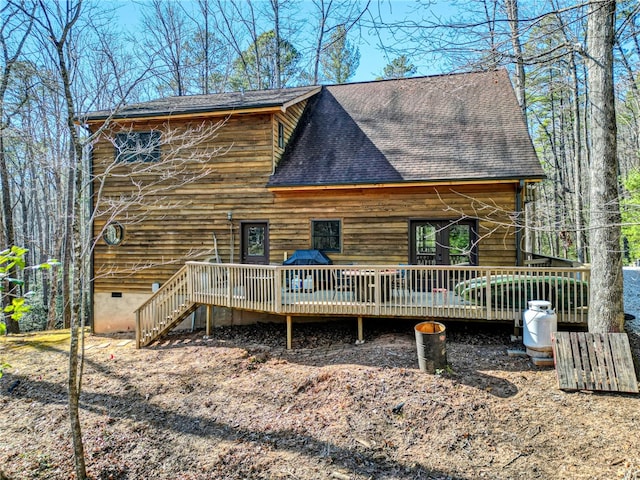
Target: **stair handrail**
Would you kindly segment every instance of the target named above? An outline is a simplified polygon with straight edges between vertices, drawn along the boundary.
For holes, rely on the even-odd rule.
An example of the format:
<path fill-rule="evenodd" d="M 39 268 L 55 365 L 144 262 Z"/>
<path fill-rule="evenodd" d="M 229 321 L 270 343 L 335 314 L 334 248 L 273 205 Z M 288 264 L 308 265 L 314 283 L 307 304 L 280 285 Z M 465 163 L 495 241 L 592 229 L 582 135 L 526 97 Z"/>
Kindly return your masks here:
<path fill-rule="evenodd" d="M 162 335 L 164 331 L 168 330 L 167 326 L 169 324 L 176 323 L 191 306 L 190 293 L 188 290 L 189 284 L 188 265 L 184 265 L 167 281 L 146 301 L 135 310 L 136 324 L 136 344 L 137 348 L 148 344 Z M 177 308 L 179 305 L 172 304 L 181 293 L 183 295 L 182 304 L 187 304 L 186 308 Z M 156 335 L 151 335 L 151 338 L 146 338 L 153 329 L 157 330 Z M 171 313 L 171 320 L 166 320 L 170 309 Z M 166 325 L 161 325 L 162 321 L 168 322 Z M 146 312 L 155 309 L 155 312 Z"/>

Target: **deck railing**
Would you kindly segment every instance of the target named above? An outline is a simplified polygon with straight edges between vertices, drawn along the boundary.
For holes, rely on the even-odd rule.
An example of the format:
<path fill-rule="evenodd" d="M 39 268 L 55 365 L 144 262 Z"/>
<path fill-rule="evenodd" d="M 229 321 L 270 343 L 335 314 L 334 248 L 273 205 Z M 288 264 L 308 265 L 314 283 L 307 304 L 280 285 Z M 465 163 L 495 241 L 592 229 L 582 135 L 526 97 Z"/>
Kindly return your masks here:
<path fill-rule="evenodd" d="M 166 325 L 154 325 L 156 317 L 160 323 L 175 318 L 175 312 L 184 312 L 198 305 L 207 305 L 293 316 L 368 316 L 458 319 L 519 322 L 529 300 L 549 300 L 556 311 L 560 323 L 586 324 L 587 320 L 590 269 L 586 268 L 485 267 L 461 266 L 365 265 L 298 266 L 189 263 L 137 311 L 138 324 L 145 332 L 166 330 Z"/>
<path fill-rule="evenodd" d="M 197 303 L 291 315 L 422 316 L 439 316 L 488 320 L 512 320 L 520 317 L 529 300 L 549 300 L 563 323 L 585 323 L 589 294 L 589 268 L 555 268 L 436 266 L 344 266 L 265 266 L 237 264 L 215 264 L 191 262 L 187 264 L 191 287 L 191 299 Z"/>

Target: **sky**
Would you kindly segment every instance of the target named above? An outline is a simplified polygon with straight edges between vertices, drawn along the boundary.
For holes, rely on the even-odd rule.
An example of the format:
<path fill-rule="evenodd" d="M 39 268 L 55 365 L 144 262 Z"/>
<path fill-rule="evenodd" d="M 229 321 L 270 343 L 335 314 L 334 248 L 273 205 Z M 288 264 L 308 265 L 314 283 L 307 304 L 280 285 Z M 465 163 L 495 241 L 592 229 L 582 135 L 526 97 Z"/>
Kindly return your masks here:
<path fill-rule="evenodd" d="M 355 82 L 372 80 L 381 75 L 385 66 L 389 63 L 392 58 L 388 58 L 378 46 L 380 39 L 367 28 L 361 28 L 358 36 L 353 34 L 348 41 L 356 43 L 360 51 L 360 63 L 355 75 L 348 81 Z M 415 6 L 418 0 L 371 0 L 371 7 L 375 13 L 383 15 L 386 22 L 403 19 Z M 144 0 L 135 3 L 122 0 L 112 0 L 114 4 L 120 4 L 118 10 L 119 20 L 124 28 L 135 28 L 139 21 L 139 15 L 140 5 Z M 419 59 L 412 59 L 410 61 L 418 67 L 417 75 L 425 75 L 443 72 L 436 66 L 429 66 L 421 64 Z M 450 2 L 441 1 L 434 8 L 439 14 L 451 10 Z M 387 37 L 382 37 L 382 41 L 386 41 Z M 174 0 L 184 2 L 189 0 Z"/>

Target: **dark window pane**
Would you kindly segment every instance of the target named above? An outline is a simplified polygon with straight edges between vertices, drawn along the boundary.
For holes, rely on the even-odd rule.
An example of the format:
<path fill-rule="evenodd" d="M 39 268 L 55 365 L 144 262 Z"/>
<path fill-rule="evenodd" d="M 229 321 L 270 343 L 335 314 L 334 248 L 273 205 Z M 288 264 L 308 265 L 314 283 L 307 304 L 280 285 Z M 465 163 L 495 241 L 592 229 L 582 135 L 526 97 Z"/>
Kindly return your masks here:
<path fill-rule="evenodd" d="M 156 162 L 160 160 L 160 132 L 156 131 L 148 132 L 129 132 L 116 134 L 115 142 L 116 148 L 116 160 L 123 162 Z"/>
<path fill-rule="evenodd" d="M 328 252 L 341 252 L 340 224 L 340 220 L 328 220 L 326 221 L 312 221 L 312 248 Z"/>
<path fill-rule="evenodd" d="M 284 148 L 284 125 L 280 122 L 278 122 L 278 147 L 280 148 Z"/>
<path fill-rule="evenodd" d="M 456 225 L 452 225 L 449 232 L 450 264 L 454 265 L 459 264 L 471 264 L 471 254 L 472 246 L 471 239 L 472 237 L 471 226 L 466 224 L 460 224 Z"/>
<path fill-rule="evenodd" d="M 247 252 L 249 256 L 265 256 L 265 229 L 262 227 L 255 227 L 249 227 L 248 232 L 248 245 Z"/>

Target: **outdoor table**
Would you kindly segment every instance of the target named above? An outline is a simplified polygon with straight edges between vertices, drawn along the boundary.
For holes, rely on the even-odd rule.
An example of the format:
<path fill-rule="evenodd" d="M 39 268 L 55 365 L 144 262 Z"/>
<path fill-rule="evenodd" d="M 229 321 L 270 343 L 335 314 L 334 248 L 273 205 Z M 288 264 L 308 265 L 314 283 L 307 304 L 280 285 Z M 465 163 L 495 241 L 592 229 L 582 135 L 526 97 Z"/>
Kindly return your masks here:
<path fill-rule="evenodd" d="M 345 278 L 350 278 L 355 298 L 361 302 L 370 303 L 375 301 L 375 283 L 376 271 L 372 270 L 346 270 L 341 272 Z M 380 276 L 381 287 L 380 298 L 380 302 L 386 302 L 391 298 L 393 279 L 399 274 L 398 270 L 383 270 L 378 272 Z"/>

